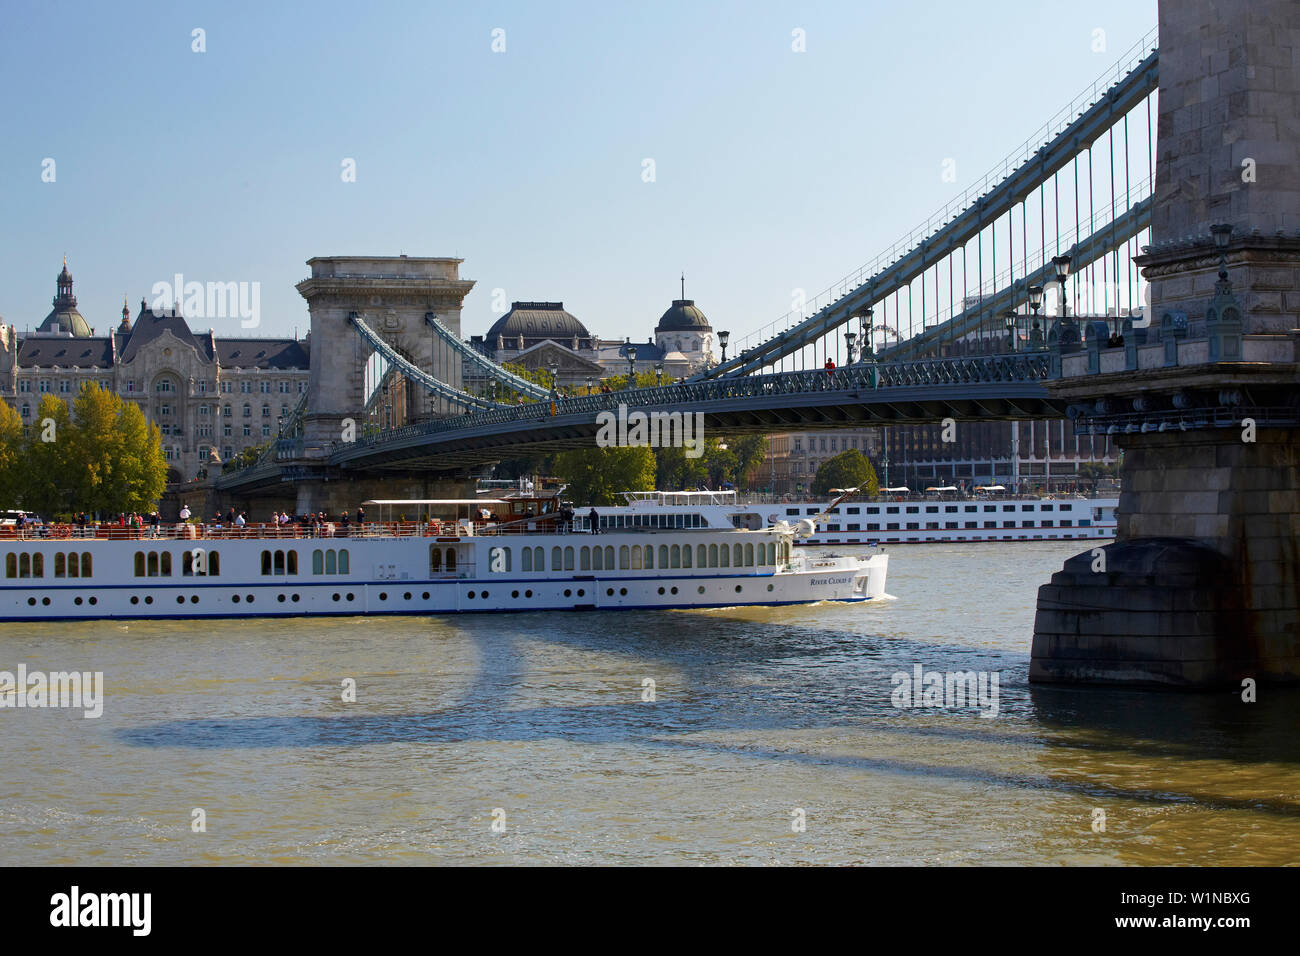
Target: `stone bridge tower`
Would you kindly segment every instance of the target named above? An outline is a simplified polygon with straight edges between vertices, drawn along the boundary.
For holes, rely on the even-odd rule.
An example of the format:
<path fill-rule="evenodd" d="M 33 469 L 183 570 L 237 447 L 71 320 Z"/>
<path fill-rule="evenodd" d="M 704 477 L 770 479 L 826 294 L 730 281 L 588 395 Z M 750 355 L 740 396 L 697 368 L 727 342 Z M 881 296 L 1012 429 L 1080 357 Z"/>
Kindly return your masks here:
<path fill-rule="evenodd" d="M 304 451 L 308 458 L 319 456 L 342 436 L 345 418 L 360 422 L 365 399 L 365 365 L 372 352 L 350 324 L 349 315 L 357 313 L 387 342 L 417 366 L 447 384 L 460 388 L 462 379 L 460 357 L 437 336 L 425 317 L 431 313 L 459 337 L 462 303 L 475 282 L 459 278 L 460 258 L 402 257 L 319 257 L 308 260 L 312 275 L 295 286 L 308 303 L 311 320 L 311 366 L 308 401 L 304 416 Z M 419 421 L 458 412 L 422 389 L 413 389 L 409 420 Z"/>

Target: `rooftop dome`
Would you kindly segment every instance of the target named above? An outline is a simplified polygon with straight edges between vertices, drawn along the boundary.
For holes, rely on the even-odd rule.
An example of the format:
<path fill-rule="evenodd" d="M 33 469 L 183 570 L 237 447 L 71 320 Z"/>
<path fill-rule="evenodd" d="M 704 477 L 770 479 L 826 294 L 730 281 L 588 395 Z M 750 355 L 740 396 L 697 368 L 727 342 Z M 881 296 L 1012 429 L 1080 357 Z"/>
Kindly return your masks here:
<path fill-rule="evenodd" d="M 564 309 L 562 302 L 518 302 L 513 302 L 510 311 L 495 322 L 486 335 L 486 342 L 494 343 L 498 334 L 509 340 L 522 335 L 528 340 L 549 338 L 559 340 L 568 340 L 575 336 L 584 339 L 589 338 L 590 334 L 582 322 Z"/>
<path fill-rule="evenodd" d="M 74 337 L 83 338 L 92 336 L 92 331 L 87 322 L 77 309 L 77 301 L 72 291 L 73 279 L 68 270 L 65 258 L 62 270 L 56 278 L 57 292 L 52 301 L 54 307 L 37 329 L 38 333 L 68 334 Z"/>
<path fill-rule="evenodd" d="M 706 317 L 695 305 L 693 300 L 680 299 L 673 301 L 672 305 L 660 318 L 655 332 L 694 331 L 711 331 L 711 327 Z"/>

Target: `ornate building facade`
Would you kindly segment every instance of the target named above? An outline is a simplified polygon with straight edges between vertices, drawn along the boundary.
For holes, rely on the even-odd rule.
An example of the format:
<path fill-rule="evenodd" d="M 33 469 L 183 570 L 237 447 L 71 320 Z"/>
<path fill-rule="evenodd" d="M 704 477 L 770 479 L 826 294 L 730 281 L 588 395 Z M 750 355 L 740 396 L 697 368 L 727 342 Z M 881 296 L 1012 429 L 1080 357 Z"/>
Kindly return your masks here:
<path fill-rule="evenodd" d="M 217 337 L 212 330 L 195 334 L 177 309 L 156 313 L 143 300 L 134 321 L 125 302 L 118 326 L 108 335 L 98 335 L 77 309 L 72 277 L 65 264 L 59 276 L 52 310 L 33 333 L 20 337 L 15 327 L 0 325 L 0 394 L 19 414 L 25 425 L 33 425 L 42 396 L 52 393 L 71 404 L 87 381 L 137 405 L 148 421 L 158 425 L 171 482 L 189 481 L 214 459 L 227 460 L 247 448 L 269 443 L 306 390 L 309 374 L 309 340 Z"/>

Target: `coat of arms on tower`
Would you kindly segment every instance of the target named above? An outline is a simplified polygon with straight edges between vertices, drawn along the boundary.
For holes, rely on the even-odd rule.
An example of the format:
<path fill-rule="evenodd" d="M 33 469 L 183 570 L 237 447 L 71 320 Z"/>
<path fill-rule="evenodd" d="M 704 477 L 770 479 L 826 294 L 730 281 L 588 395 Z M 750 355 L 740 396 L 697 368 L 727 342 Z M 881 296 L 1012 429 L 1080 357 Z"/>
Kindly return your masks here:
<path fill-rule="evenodd" d="M 390 308 L 388 311 L 384 313 L 382 318 L 383 328 L 388 331 L 400 331 L 402 327 L 402 323 L 396 311 Z"/>

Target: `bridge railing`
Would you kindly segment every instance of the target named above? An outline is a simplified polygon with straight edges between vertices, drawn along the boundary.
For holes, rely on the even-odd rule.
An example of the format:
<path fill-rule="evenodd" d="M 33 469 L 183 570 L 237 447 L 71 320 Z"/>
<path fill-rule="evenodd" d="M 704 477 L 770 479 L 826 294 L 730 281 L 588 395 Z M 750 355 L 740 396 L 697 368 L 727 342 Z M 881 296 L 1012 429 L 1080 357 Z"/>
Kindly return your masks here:
<path fill-rule="evenodd" d="M 1042 350 L 1033 352 L 937 359 L 899 363 L 860 363 L 843 367 L 749 376 L 608 392 L 472 412 L 464 415 L 388 429 L 347 444 L 338 443 L 334 450 L 337 455 L 386 443 L 456 430 L 531 421 L 543 421 L 562 415 L 596 416 L 603 412 L 617 413 L 620 407 L 681 414 L 697 410 L 696 406 L 709 402 L 788 395 L 792 396 L 833 391 L 848 392 L 871 389 L 946 386 L 959 387 L 973 384 L 1046 381 L 1051 371 L 1050 353 Z"/>

